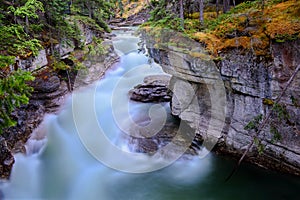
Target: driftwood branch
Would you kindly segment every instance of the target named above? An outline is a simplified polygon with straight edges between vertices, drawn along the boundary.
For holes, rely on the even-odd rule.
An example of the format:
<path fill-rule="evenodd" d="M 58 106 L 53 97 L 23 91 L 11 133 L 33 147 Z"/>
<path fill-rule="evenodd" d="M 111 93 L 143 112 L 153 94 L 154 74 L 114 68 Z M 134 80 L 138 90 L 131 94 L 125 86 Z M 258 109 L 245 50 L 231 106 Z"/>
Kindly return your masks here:
<path fill-rule="evenodd" d="M 274 107 L 273 106 L 269 113 L 265 116 L 262 122 L 255 133 L 255 135 L 251 142 L 248 146 L 247 148 L 239 160 L 237 164 L 233 170 L 230 174 L 226 179 L 227 182 L 237 170 L 247 154 L 250 150 L 254 143 L 254 138 L 258 136 L 259 134 L 263 129 L 269 120 L 273 112 Z M 274 105 L 278 104 L 281 99 L 286 91 L 287 89 L 293 81 L 297 74 L 300 69 L 300 64 L 299 64 L 291 76 L 286 85 L 283 89 L 279 96 L 277 98 L 275 102 L 274 101 Z"/>

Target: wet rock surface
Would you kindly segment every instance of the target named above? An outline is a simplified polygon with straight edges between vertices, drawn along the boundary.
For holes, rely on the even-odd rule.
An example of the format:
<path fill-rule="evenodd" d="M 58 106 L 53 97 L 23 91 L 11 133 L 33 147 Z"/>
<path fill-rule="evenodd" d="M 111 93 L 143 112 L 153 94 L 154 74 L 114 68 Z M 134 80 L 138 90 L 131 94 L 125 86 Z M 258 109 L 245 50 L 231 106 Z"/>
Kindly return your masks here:
<path fill-rule="evenodd" d="M 47 113 L 56 113 L 67 97 L 73 89 L 77 89 L 83 86 L 83 87 L 97 80 L 103 76 L 105 72 L 112 64 L 118 60 L 118 57 L 113 48 L 111 42 L 107 41 L 103 44 L 107 46 L 107 54 L 99 58 L 89 57 L 90 61 L 89 63 L 84 63 L 87 67 L 83 77 L 80 73 L 80 77 L 77 77 L 77 71 L 71 71 L 67 72 L 62 70 L 57 72 L 55 72 L 46 67 L 36 72 L 35 80 L 29 84 L 34 90 L 32 93 L 28 104 L 16 109 L 12 114 L 13 119 L 17 122 L 16 126 L 4 130 L 2 135 L 0 137 L 0 149 L 1 153 L 0 160 L 0 178 L 9 178 L 10 173 L 14 162 L 13 154 L 18 153 L 26 153 L 25 144 L 33 132 L 40 124 Z M 72 66 L 69 62 L 68 66 Z M 65 61 L 68 62 L 69 58 Z"/>
<path fill-rule="evenodd" d="M 168 87 L 170 79 L 170 76 L 166 75 L 152 75 L 154 76 L 149 76 L 144 79 L 144 83 L 138 85 L 134 87 L 135 88 L 129 91 L 130 99 L 135 101 L 146 102 L 167 102 L 171 100 L 171 92 Z"/>
<path fill-rule="evenodd" d="M 0 155 L 1 153 L 0 161 L 1 165 L 0 166 L 0 178 L 5 178 L 9 176 L 9 173 L 11 169 L 14 162 L 14 158 L 9 148 L 8 148 L 6 140 L 2 137 L 0 137 Z M 0 196 L 1 198 L 1 194 Z"/>
<path fill-rule="evenodd" d="M 147 7 L 136 14 L 130 16 L 126 19 L 124 18 L 120 18 L 114 19 L 109 22 L 111 29 L 116 30 L 120 29 L 120 27 L 137 26 L 143 24 L 150 16 L 149 11 L 150 11 Z"/>
<path fill-rule="evenodd" d="M 144 153 L 153 154 L 159 151 L 163 151 L 164 147 L 172 143 L 176 144 L 174 149 L 170 153 L 176 153 L 177 150 L 183 146 L 186 147 L 186 154 L 196 155 L 198 150 L 200 150 L 200 145 L 203 141 L 200 135 L 193 129 L 189 126 L 188 121 L 180 121 L 180 119 L 171 115 L 167 117 L 166 121 L 163 125 L 160 130 L 155 133 L 151 133 L 151 136 L 146 136 L 148 135 L 147 128 L 135 129 L 130 130 L 133 136 L 127 138 L 135 147 L 132 151 Z M 143 83 L 138 85 L 133 89 L 129 91 L 130 99 L 140 102 L 145 103 L 159 104 L 164 105 L 163 101 L 164 102 L 169 102 L 172 98 L 172 93 L 169 87 L 171 79 L 171 76 L 167 75 L 152 75 L 144 78 Z M 142 127 L 151 123 L 151 120 L 147 118 L 140 118 L 136 123 Z"/>
<path fill-rule="evenodd" d="M 175 144 L 171 150 L 164 153 L 167 154 L 175 154 L 183 147 L 185 150 L 185 154 L 196 155 L 200 149 L 200 145 L 203 141 L 200 135 L 198 134 L 185 123 L 180 121 L 177 117 L 169 116 L 161 129 L 161 130 L 156 133 L 151 133 L 151 136 L 147 137 L 148 132 L 142 128 L 136 135 L 139 137 L 131 136 L 126 136 L 128 141 L 134 146 L 134 149 L 131 149 L 132 151 L 141 153 L 154 154 L 158 152 L 164 152 L 164 148 L 168 145 Z M 145 119 L 136 123 L 140 125 L 149 124 L 150 120 Z M 131 130 L 132 134 L 138 130 Z M 189 140 L 193 140 L 192 142 Z"/>
<path fill-rule="evenodd" d="M 211 92 L 214 91 L 214 85 L 209 82 L 219 76 L 222 81 L 225 89 L 226 103 L 226 110 L 225 123 L 223 127 L 218 128 L 217 132 L 221 133 L 218 138 L 218 142 L 214 150 L 222 154 L 228 154 L 240 157 L 253 139 L 256 131 L 250 131 L 243 129 L 247 124 L 257 116 L 261 114 L 265 116 L 269 112 L 272 107 L 272 103 L 268 105 L 266 99 L 270 99 L 273 103 L 281 92 L 294 71 L 300 63 L 300 54 L 299 50 L 300 40 L 271 45 L 272 53 L 271 57 L 262 57 L 256 56 L 252 51 L 242 51 L 239 49 L 232 49 L 220 53 L 221 60 L 214 62 L 206 56 L 196 57 L 187 52 L 179 51 L 173 48 L 156 48 L 151 41 L 146 44 L 151 57 L 162 66 L 164 71 L 176 78 L 182 79 L 189 84 L 196 95 L 199 107 L 196 110 L 193 103 L 188 104 L 190 96 L 188 92 L 181 89 L 181 84 L 177 85 L 178 89 L 173 90 L 173 96 L 171 102 L 172 113 L 177 116 L 182 120 L 188 122 L 189 126 L 197 131 L 203 137 L 212 134 L 206 131 L 211 120 L 216 118 L 211 115 L 214 108 L 213 105 L 219 98 L 212 98 Z M 258 136 L 264 146 L 264 150 L 260 155 L 258 152 L 258 146 L 255 144 L 246 157 L 246 160 L 268 169 L 273 169 L 290 173 L 300 176 L 300 141 L 299 126 L 300 110 L 298 105 L 300 90 L 300 73 L 298 73 L 295 79 L 285 93 L 280 102 L 284 106 L 288 116 L 290 116 L 288 120 L 279 120 L 276 113 L 271 116 L 270 122 Z M 274 141 L 274 134 L 270 131 L 272 122 L 276 126 L 280 136 L 280 140 Z M 197 52 L 206 54 L 204 48 L 200 46 Z M 162 39 L 166 39 L 170 37 L 162 37 Z"/>

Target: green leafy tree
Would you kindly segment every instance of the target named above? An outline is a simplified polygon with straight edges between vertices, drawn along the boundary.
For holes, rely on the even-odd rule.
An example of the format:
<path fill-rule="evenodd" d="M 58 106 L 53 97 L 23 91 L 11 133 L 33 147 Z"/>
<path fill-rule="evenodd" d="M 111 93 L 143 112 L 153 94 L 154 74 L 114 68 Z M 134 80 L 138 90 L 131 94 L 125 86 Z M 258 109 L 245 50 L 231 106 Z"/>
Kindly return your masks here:
<path fill-rule="evenodd" d="M 15 108 L 19 107 L 23 104 L 27 104 L 29 100 L 28 95 L 29 97 L 31 90 L 32 92 L 32 87 L 28 86 L 26 82 L 34 80 L 34 78 L 30 72 L 22 71 L 23 70 L 10 71 L 8 66 L 15 63 L 15 58 L 12 56 L 6 56 L 0 55 L 0 113 L 0 135 L 4 129 L 16 125 L 16 121 L 11 118 L 11 114 L 15 109 Z"/>
<path fill-rule="evenodd" d="M 110 18 L 114 13 L 112 12 L 111 7 L 113 7 L 113 1 L 99 0 L 88 0 L 84 1 L 78 0 L 74 0 L 72 6 L 76 8 L 75 10 L 77 10 L 79 15 L 87 16 L 92 19 L 96 21 L 97 24 L 105 30 L 105 31 L 110 32 L 110 30 L 108 26 L 105 21 L 106 20 Z"/>
<path fill-rule="evenodd" d="M 70 1 L 62 0 L 42 0 L 43 3 L 45 8 L 45 13 L 47 20 L 48 24 L 51 25 L 55 26 L 63 23 L 66 16 L 66 11 L 68 7 L 68 2 Z"/>
<path fill-rule="evenodd" d="M 35 0 L 29 0 L 22 6 L 17 7 L 15 6 L 9 6 L 8 9 L 13 13 L 15 17 L 15 21 L 17 21 L 17 17 L 19 17 L 23 19 L 25 19 L 25 31 L 28 35 L 29 23 L 29 19 L 32 18 L 37 19 L 38 17 L 39 16 L 35 13 L 38 11 L 44 12 L 44 8 L 42 2 Z"/>

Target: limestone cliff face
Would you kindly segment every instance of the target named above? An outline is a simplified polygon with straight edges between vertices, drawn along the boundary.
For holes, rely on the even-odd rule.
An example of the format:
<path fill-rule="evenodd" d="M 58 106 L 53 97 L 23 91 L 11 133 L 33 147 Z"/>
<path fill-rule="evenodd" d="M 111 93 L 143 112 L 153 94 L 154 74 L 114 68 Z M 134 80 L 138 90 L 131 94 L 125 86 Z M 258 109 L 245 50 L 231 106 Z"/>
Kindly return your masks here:
<path fill-rule="evenodd" d="M 148 43 L 148 52 L 155 60 L 161 64 L 165 72 L 173 75 L 173 79 L 179 79 L 189 84 L 193 90 L 198 102 L 196 106 L 189 99 L 194 95 L 185 90 L 177 80 L 173 86 L 173 94 L 171 105 L 172 113 L 184 120 L 203 137 L 216 138 L 218 142 L 214 149 L 218 152 L 229 153 L 238 156 L 243 153 L 255 135 L 255 130 L 245 130 L 244 128 L 251 120 L 260 115 L 265 116 L 270 110 L 274 101 L 279 95 L 296 68 L 300 63 L 300 41 L 289 42 L 271 45 L 271 57 L 257 57 L 249 50 L 232 49 L 219 54 L 221 59 L 215 62 L 211 60 L 200 45 L 190 48 L 188 52 L 181 52 L 173 48 L 158 48 Z M 300 71 L 279 103 L 285 108 L 280 111 L 275 111 L 266 127 L 257 137 L 262 140 L 261 145 L 254 145 L 246 159 L 263 167 L 277 169 L 295 174 L 300 175 L 300 84 Z M 284 119 L 278 118 L 278 112 L 283 112 L 290 116 Z M 258 154 L 258 146 L 264 147 L 263 153 Z M 191 51 L 199 52 L 197 55 Z"/>

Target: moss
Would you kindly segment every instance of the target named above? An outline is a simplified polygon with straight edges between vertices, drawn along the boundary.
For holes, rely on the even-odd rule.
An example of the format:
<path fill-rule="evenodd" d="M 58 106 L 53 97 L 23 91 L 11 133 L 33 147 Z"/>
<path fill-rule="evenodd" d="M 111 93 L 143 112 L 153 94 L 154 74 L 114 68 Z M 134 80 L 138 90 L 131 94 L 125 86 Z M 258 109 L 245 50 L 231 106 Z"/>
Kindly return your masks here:
<path fill-rule="evenodd" d="M 229 12 L 221 15 L 217 18 L 213 20 L 210 19 L 205 21 L 207 28 L 205 31 L 191 33 L 191 37 L 200 42 L 204 43 L 209 51 L 210 52 L 216 55 L 221 51 L 232 48 L 252 49 L 256 55 L 266 55 L 270 54 L 268 49 L 271 41 L 280 42 L 295 40 L 300 38 L 300 20 L 299 16 L 300 6 L 300 1 L 290 0 L 283 1 L 273 0 L 265 0 L 265 8 L 263 9 L 259 0 L 251 2 L 245 2 L 237 6 Z"/>
<path fill-rule="evenodd" d="M 192 19 L 199 19 L 200 17 L 200 16 L 199 12 L 195 12 L 193 13 L 188 15 L 187 18 Z"/>
<path fill-rule="evenodd" d="M 189 55 L 195 58 L 200 58 L 201 60 L 205 60 L 210 61 L 211 59 L 212 58 L 208 55 L 200 52 L 195 52 L 191 51 L 190 53 L 189 51 Z"/>
<path fill-rule="evenodd" d="M 274 105 L 274 101 L 272 99 L 264 98 L 263 100 L 263 104 L 268 105 Z"/>
<path fill-rule="evenodd" d="M 290 0 L 265 0 L 264 8 L 262 7 L 261 0 L 243 2 L 227 13 L 217 16 L 215 10 L 205 10 L 204 15 L 205 22 L 203 27 L 200 25 L 198 12 L 186 15 L 184 26 L 184 34 L 187 34 L 191 38 L 202 43 L 206 46 L 208 52 L 217 57 L 219 53 L 234 48 L 249 50 L 253 51 L 258 56 L 270 56 L 270 44 L 273 42 L 283 42 L 300 39 L 300 20 L 299 16 L 300 10 L 300 1 Z M 173 20 L 172 16 L 160 20 L 146 23 L 150 30 L 152 27 L 160 27 L 172 29 L 179 26 L 180 21 Z M 156 30 L 151 30 L 155 35 L 160 33 Z M 162 42 L 160 37 L 156 37 L 157 42 Z"/>

